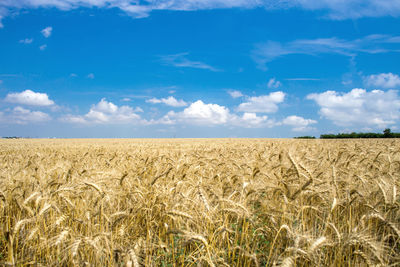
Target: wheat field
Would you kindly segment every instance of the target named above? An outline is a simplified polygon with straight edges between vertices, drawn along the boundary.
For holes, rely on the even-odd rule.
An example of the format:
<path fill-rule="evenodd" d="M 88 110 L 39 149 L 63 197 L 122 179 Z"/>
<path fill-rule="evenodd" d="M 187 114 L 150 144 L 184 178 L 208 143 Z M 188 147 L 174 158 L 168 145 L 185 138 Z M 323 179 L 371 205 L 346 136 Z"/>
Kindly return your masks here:
<path fill-rule="evenodd" d="M 397 191 L 400 185 L 400 142 L 396 140 L 295 140 L 273 139 L 175 139 L 39 140 L 0 140 L 0 264 L 11 266 L 337 266 L 400 266 L 400 199 Z"/>

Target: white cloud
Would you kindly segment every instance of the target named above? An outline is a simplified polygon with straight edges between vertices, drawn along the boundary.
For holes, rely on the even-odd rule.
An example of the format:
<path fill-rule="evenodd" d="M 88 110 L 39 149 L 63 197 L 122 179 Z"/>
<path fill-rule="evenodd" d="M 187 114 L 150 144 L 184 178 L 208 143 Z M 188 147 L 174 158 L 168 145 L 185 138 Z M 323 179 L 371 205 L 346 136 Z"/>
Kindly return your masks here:
<path fill-rule="evenodd" d="M 253 97 L 248 97 L 246 102 L 240 104 L 237 109 L 238 111 L 249 112 L 250 112 L 273 113 L 277 111 L 278 111 L 278 104 L 283 102 L 286 94 L 281 91 L 276 91 L 278 92 L 273 92 L 268 95 L 265 95 Z"/>
<path fill-rule="evenodd" d="M 268 82 L 267 86 L 269 87 L 267 88 L 275 88 L 275 89 L 281 86 L 282 85 L 280 81 L 278 81 L 274 78 L 271 78 Z"/>
<path fill-rule="evenodd" d="M 65 116 L 60 118 L 61 121 L 71 123 L 84 124 L 89 122 L 82 116 L 77 115 L 79 116 L 77 116 L 68 114 L 68 115 Z"/>
<path fill-rule="evenodd" d="M 192 124 L 207 125 L 211 125 L 226 124 L 230 118 L 230 114 L 229 109 L 223 106 L 216 104 L 206 104 L 202 101 L 198 100 L 185 109 L 181 112 L 177 112 L 171 111 L 160 120 L 161 123 L 168 124 L 174 124 L 177 122 L 183 122 Z"/>
<path fill-rule="evenodd" d="M 353 84 L 353 80 L 350 79 L 346 80 L 348 79 L 344 80 L 341 82 L 344 86 L 351 86 L 349 85 Z"/>
<path fill-rule="evenodd" d="M 25 91 L 18 93 L 8 93 L 5 99 L 6 102 L 36 106 L 49 106 L 54 105 L 54 101 L 50 100 L 47 94 L 45 93 L 38 93 L 31 90 L 25 90 Z"/>
<path fill-rule="evenodd" d="M 371 17 L 392 16 L 396 17 L 400 15 L 400 6 L 398 0 L 348 0 L 344 1 L 340 0 L 296 0 L 292 1 L 288 1 L 302 8 L 309 10 L 321 10 L 326 11 L 326 16 L 331 19 L 335 19 L 339 20 L 346 19 L 355 19 L 363 17 Z"/>
<path fill-rule="evenodd" d="M 354 19 L 364 17 L 372 17 L 391 16 L 396 17 L 400 15 L 400 6 L 397 0 L 349 0 L 345 1 L 341 0 L 287 0 L 283 1 L 269 0 L 156 0 L 137 1 L 127 0 L 56 0 L 4 0 L 0 2 L 0 27 L 2 27 L 1 23 L 1 19 L 8 15 L 11 10 L 19 9 L 40 8 L 56 8 L 62 10 L 69 10 L 81 7 L 92 8 L 118 8 L 133 17 L 138 18 L 147 17 L 152 11 L 163 10 L 171 10 L 186 11 L 231 8 L 243 8 L 247 9 L 254 8 L 264 8 L 268 10 L 295 8 L 315 11 L 323 11 L 318 13 L 329 19 Z"/>
<path fill-rule="evenodd" d="M 96 76 L 92 73 L 89 73 L 87 76 L 87 78 L 92 79 L 96 78 L 94 77 Z"/>
<path fill-rule="evenodd" d="M 132 100 L 130 98 L 126 97 L 121 100 L 121 101 L 125 102 L 129 102 Z"/>
<path fill-rule="evenodd" d="M 293 131 L 302 132 L 306 131 L 313 130 L 313 128 L 309 127 L 309 125 L 317 123 L 317 121 L 310 119 L 305 119 L 302 117 L 294 115 L 293 115 L 285 118 L 282 122 L 284 125 L 288 125 L 293 127 L 292 129 Z"/>
<path fill-rule="evenodd" d="M 241 117 L 236 115 L 232 115 L 231 118 L 231 124 L 235 126 L 243 127 L 248 128 L 269 127 L 272 127 L 277 125 L 278 124 L 274 121 L 268 119 L 268 116 L 264 115 L 263 116 L 259 116 L 255 113 L 249 113 L 245 112 Z"/>
<path fill-rule="evenodd" d="M 100 124 L 115 123 L 140 122 L 140 116 L 136 114 L 134 109 L 129 106 L 121 106 L 119 107 L 111 102 L 106 101 L 104 97 L 100 102 L 95 105 L 92 105 L 88 113 L 82 116 L 67 115 L 60 120 L 73 123 L 96 123 Z M 140 108 L 140 110 L 136 109 L 136 111 L 142 111 Z"/>
<path fill-rule="evenodd" d="M 163 103 L 166 105 L 174 107 L 182 107 L 187 106 L 187 103 L 183 100 L 178 100 L 173 97 L 174 96 L 170 96 L 167 98 L 162 98 L 160 99 L 154 98 L 147 100 L 146 101 L 146 102 L 154 104 Z"/>
<path fill-rule="evenodd" d="M 318 104 L 320 108 L 319 112 L 322 117 L 332 121 L 337 125 L 342 126 L 352 126 L 375 127 L 383 128 L 396 123 L 400 118 L 400 98 L 395 90 L 384 91 L 380 90 L 373 90 L 369 92 L 364 89 L 355 88 L 346 93 L 339 93 L 335 91 L 328 91 L 321 93 L 308 94 L 307 99 L 313 100 Z"/>
<path fill-rule="evenodd" d="M 170 111 L 165 116 L 158 120 L 149 122 L 153 124 L 165 124 L 169 125 L 179 123 L 208 126 L 219 125 L 235 126 L 248 128 L 265 127 L 271 127 L 277 125 L 273 120 L 269 120 L 267 116 L 259 116 L 255 113 L 245 113 L 241 116 L 231 113 L 227 107 L 216 104 L 207 104 L 200 100 L 199 99 L 181 112 Z"/>
<path fill-rule="evenodd" d="M 37 123 L 51 120 L 51 117 L 46 113 L 39 111 L 32 111 L 18 106 L 10 110 L 11 109 L 9 109 L 4 112 L 0 112 L 0 121 L 5 122 L 3 123 L 20 124 Z"/>
<path fill-rule="evenodd" d="M 42 30 L 41 31 L 42 35 L 46 38 L 50 37 L 52 33 L 53 28 L 50 26 L 47 27 Z"/>
<path fill-rule="evenodd" d="M 243 95 L 240 91 L 236 90 L 228 90 L 228 94 L 233 98 L 238 98 L 243 96 Z"/>
<path fill-rule="evenodd" d="M 268 41 L 264 43 L 258 44 L 252 52 L 252 57 L 259 68 L 265 70 L 267 69 L 266 64 L 278 58 L 290 55 L 301 54 L 309 55 L 330 54 L 335 54 L 344 56 L 353 57 L 360 53 L 366 53 L 370 54 L 385 53 L 391 51 L 399 51 L 393 48 L 393 43 L 400 43 L 400 38 L 397 36 L 372 34 L 359 39 L 349 40 L 340 39 L 335 37 L 329 38 L 307 39 L 300 39 L 285 43 L 281 43 L 273 41 Z"/>
<path fill-rule="evenodd" d="M 47 48 L 47 44 L 43 44 L 45 45 L 42 45 L 38 48 L 42 51 L 43 51 Z"/>
<path fill-rule="evenodd" d="M 26 39 L 19 40 L 19 43 L 27 44 L 31 44 L 33 41 L 33 39 L 31 38 L 24 38 Z"/>
<path fill-rule="evenodd" d="M 222 71 L 218 69 L 205 63 L 198 61 L 189 60 L 187 57 L 190 53 L 180 53 L 178 54 L 161 56 L 160 58 L 162 63 L 166 65 L 177 67 L 191 68 L 204 69 L 209 70 L 215 72 Z"/>
<path fill-rule="evenodd" d="M 200 124 L 223 124 L 228 122 L 229 117 L 230 113 L 228 108 L 221 106 L 217 104 L 206 104 L 199 100 L 190 105 L 189 107 L 185 109 L 180 113 L 178 113 L 178 117 L 182 119 Z"/>
<path fill-rule="evenodd" d="M 143 113 L 144 112 L 142 108 L 138 107 L 137 106 L 134 110 L 134 112 L 138 113 L 137 112 Z"/>
<path fill-rule="evenodd" d="M 71 72 L 70 77 L 74 78 L 78 76 L 77 74 L 73 73 L 72 74 Z"/>
<path fill-rule="evenodd" d="M 153 120 L 155 119 L 150 120 L 149 124 L 159 124 L 172 125 L 176 124 L 178 119 L 177 118 L 179 113 L 177 113 L 173 111 L 169 111 L 168 113 L 161 118 L 159 119 Z"/>
<path fill-rule="evenodd" d="M 7 16 L 9 12 L 8 11 L 8 7 L 6 5 L 2 6 L 0 4 L 0 29 L 4 27 L 3 22 L 2 24 L 2 20 L 3 20 L 5 16 Z"/>
<path fill-rule="evenodd" d="M 375 86 L 379 88 L 395 88 L 399 86 L 400 86 L 400 78 L 398 75 L 391 73 L 380 73 L 382 74 L 370 75 L 364 78 L 364 82 L 368 85 L 371 86 Z"/>
<path fill-rule="evenodd" d="M 170 111 L 165 115 L 158 119 L 146 120 L 141 118 L 137 113 L 144 111 L 138 107 L 134 109 L 128 106 L 119 106 L 107 101 L 103 98 L 100 102 L 92 106 L 87 114 L 83 115 L 67 115 L 61 118 L 61 121 L 72 123 L 89 124 L 107 124 L 134 123 L 137 125 L 153 125 L 162 124 L 166 125 L 183 124 L 207 126 L 224 125 L 229 126 L 250 128 L 271 127 L 282 124 L 270 119 L 266 115 L 260 116 L 253 112 L 246 112 L 241 115 L 231 113 L 227 107 L 216 104 L 208 103 L 199 100 L 191 104 L 180 112 Z"/>

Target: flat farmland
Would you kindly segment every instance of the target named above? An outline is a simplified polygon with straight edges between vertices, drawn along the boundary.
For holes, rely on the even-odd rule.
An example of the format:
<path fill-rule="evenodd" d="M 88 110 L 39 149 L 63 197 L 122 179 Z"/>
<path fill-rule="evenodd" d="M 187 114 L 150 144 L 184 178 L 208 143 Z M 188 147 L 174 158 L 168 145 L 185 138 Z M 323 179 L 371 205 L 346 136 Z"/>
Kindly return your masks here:
<path fill-rule="evenodd" d="M 344 140 L 235 139 L 41 139 L 20 139 L 16 140 L 0 140 L 0 264 L 12 266 L 334 266 L 394 266 L 400 262 L 400 141 L 392 139 Z"/>

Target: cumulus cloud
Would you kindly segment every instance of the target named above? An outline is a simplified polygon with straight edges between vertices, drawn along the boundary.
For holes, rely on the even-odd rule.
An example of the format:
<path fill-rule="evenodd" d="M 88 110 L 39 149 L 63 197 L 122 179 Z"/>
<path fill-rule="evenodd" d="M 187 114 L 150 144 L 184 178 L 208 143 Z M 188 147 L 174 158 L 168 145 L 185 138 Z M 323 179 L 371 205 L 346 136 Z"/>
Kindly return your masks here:
<path fill-rule="evenodd" d="M 195 125 L 211 126 L 218 125 L 224 125 L 250 128 L 263 127 L 271 127 L 275 125 L 274 120 L 269 120 L 267 116 L 259 116 L 255 113 L 246 112 L 241 116 L 231 113 L 227 107 L 211 103 L 207 104 L 200 100 L 198 100 L 180 112 L 171 111 L 159 120 L 150 122 L 154 124 L 168 124 L 185 123 Z"/>
<path fill-rule="evenodd" d="M 152 98 L 148 100 L 146 100 L 146 102 L 154 104 L 157 104 L 162 103 L 169 106 L 176 107 L 182 107 L 187 106 L 187 103 L 183 100 L 178 100 L 174 98 L 176 97 L 170 96 L 167 98 L 163 98 L 159 99 L 155 98 Z"/>
<path fill-rule="evenodd" d="M 302 132 L 306 131 L 313 130 L 313 128 L 309 127 L 309 125 L 317 123 L 317 121 L 310 119 L 306 119 L 302 117 L 294 115 L 293 115 L 285 118 L 282 122 L 284 125 L 288 125 L 293 127 L 292 129 L 293 131 Z"/>
<path fill-rule="evenodd" d="M 161 61 L 164 65 L 167 65 L 177 67 L 192 68 L 209 70 L 215 72 L 221 71 L 220 70 L 214 67 L 203 62 L 190 60 L 186 57 L 190 54 L 188 53 L 180 53 L 178 54 L 168 55 L 162 56 L 160 57 Z"/>
<path fill-rule="evenodd" d="M 45 45 L 42 45 L 38 48 L 42 51 L 43 51 L 47 48 L 47 44 L 43 44 Z"/>
<path fill-rule="evenodd" d="M 38 123 L 47 121 L 51 120 L 51 117 L 46 113 L 39 111 L 32 111 L 19 106 L 15 107 L 16 108 L 6 110 L 5 112 L 0 112 L 0 120 L 4 123 L 19 124 Z"/>
<path fill-rule="evenodd" d="M 182 111 L 178 112 L 171 111 L 167 113 L 164 117 L 157 121 L 153 121 L 153 123 L 170 124 L 182 123 L 186 123 L 198 125 L 212 125 L 227 124 L 229 121 L 231 115 L 229 109 L 224 106 L 221 106 L 217 104 L 207 104 L 200 100 L 198 100 Z"/>
<path fill-rule="evenodd" d="M 268 119 L 268 116 L 264 115 L 263 116 L 259 116 L 255 113 L 249 112 L 244 112 L 242 116 L 232 115 L 231 118 L 231 124 L 235 126 L 243 127 L 248 128 L 271 127 L 278 125 L 280 123 L 277 123 L 273 120 Z"/>
<path fill-rule="evenodd" d="M 134 109 L 129 106 L 121 106 L 119 107 L 111 102 L 106 101 L 104 97 L 100 102 L 92 106 L 87 114 L 81 116 L 67 115 L 60 120 L 73 123 L 96 123 L 100 124 L 115 123 L 140 122 L 140 116 L 136 114 Z M 135 111 L 142 111 L 141 109 Z"/>
<path fill-rule="evenodd" d="M 50 26 L 47 27 L 42 30 L 41 31 L 42 35 L 46 38 L 50 37 L 52 33 L 53 28 Z"/>
<path fill-rule="evenodd" d="M 176 116 L 180 119 L 191 122 L 194 122 L 198 124 L 223 124 L 228 122 L 229 117 L 230 113 L 228 108 L 221 106 L 217 104 L 205 104 L 203 101 L 199 100 L 190 105 L 189 107 L 183 110 L 183 112 L 177 113 L 176 112 Z"/>
<path fill-rule="evenodd" d="M 280 81 L 278 81 L 274 78 L 271 78 L 268 82 L 267 86 L 269 87 L 267 88 L 275 88 L 275 89 L 281 86 L 282 85 Z"/>
<path fill-rule="evenodd" d="M 290 55 L 301 54 L 313 56 L 324 54 L 335 54 L 344 56 L 353 57 L 360 53 L 375 54 L 399 50 L 393 49 L 393 43 L 400 43 L 400 39 L 399 36 L 395 36 L 376 34 L 357 39 L 351 40 L 340 39 L 335 37 L 329 38 L 307 39 L 301 39 L 283 43 L 272 41 L 271 40 L 264 43 L 257 44 L 251 54 L 258 67 L 263 70 L 267 69 L 266 64 L 278 58 Z"/>
<path fill-rule="evenodd" d="M 400 86 L 400 78 L 397 74 L 389 73 L 382 73 L 380 74 L 370 75 L 364 78 L 364 82 L 369 86 L 374 86 L 380 88 L 395 88 L 399 86 Z"/>
<path fill-rule="evenodd" d="M 269 113 L 273 113 L 278 111 L 278 104 L 283 102 L 286 94 L 281 91 L 276 91 L 278 92 L 273 92 L 268 95 L 257 96 L 253 97 L 248 97 L 246 102 L 240 104 L 237 109 L 238 111 L 247 112 L 251 112 L 256 113 L 254 112 Z"/>
<path fill-rule="evenodd" d="M 20 104 L 36 106 L 49 106 L 54 105 L 54 101 L 49 99 L 48 95 L 45 93 L 41 93 L 35 92 L 31 90 L 25 90 L 25 91 L 18 93 L 8 93 L 5 99 L 6 102 Z"/>
<path fill-rule="evenodd" d="M 19 40 L 19 43 L 27 44 L 31 44 L 33 41 L 33 39 L 31 38 L 24 38 L 26 39 Z"/>
<path fill-rule="evenodd" d="M 240 91 L 236 90 L 228 90 L 228 94 L 233 98 L 238 98 L 243 96 L 243 95 Z"/>
<path fill-rule="evenodd" d="M 307 96 L 307 99 L 314 100 L 320 108 L 319 112 L 322 117 L 332 121 L 339 126 L 353 126 L 376 127 L 383 128 L 396 123 L 396 122 L 400 117 L 400 99 L 397 91 L 393 90 L 384 91 L 380 90 L 373 90 L 368 92 L 364 89 L 355 88 L 346 93 L 342 93 L 334 91 L 328 91 L 321 93 L 314 93 Z"/>

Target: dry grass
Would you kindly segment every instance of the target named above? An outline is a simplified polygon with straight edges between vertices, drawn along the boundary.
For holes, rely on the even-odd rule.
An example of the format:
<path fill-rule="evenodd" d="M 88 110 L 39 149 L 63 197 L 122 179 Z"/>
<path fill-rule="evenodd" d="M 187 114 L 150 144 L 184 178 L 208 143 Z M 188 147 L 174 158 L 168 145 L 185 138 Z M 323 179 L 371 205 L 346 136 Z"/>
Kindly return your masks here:
<path fill-rule="evenodd" d="M 0 140 L 0 265 L 16 266 L 273 266 L 393 266 L 400 261 L 400 204 L 398 191 L 400 180 L 400 142 L 395 140 L 287 140 L 206 139 L 202 140 Z"/>

